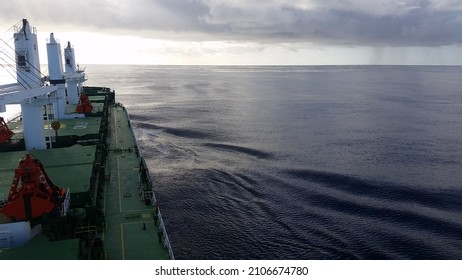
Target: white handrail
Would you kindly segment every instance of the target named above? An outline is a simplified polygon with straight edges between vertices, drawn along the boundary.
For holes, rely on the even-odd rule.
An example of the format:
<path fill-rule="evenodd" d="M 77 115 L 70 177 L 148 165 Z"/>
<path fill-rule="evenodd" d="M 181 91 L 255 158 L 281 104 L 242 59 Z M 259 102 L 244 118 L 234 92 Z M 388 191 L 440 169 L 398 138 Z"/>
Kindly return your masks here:
<path fill-rule="evenodd" d="M 63 203 L 62 210 L 61 216 L 66 216 L 67 213 L 70 207 L 70 202 L 71 198 L 70 193 L 70 188 L 68 188 L 66 192 L 65 199 Z"/>
<path fill-rule="evenodd" d="M 163 244 L 165 248 L 167 248 L 169 253 L 170 259 L 174 260 L 174 257 L 170 242 L 167 232 L 165 228 L 164 222 L 162 217 L 161 212 L 158 206 L 157 207 L 157 213 L 159 220 L 159 227 L 162 231 L 164 236 L 164 239 Z"/>

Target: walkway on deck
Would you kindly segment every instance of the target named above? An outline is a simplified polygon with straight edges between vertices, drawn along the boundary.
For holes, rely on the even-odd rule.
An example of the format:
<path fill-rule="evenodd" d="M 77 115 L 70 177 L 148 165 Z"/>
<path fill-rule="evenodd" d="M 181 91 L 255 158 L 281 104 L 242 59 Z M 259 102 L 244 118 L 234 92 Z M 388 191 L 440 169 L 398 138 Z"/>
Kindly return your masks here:
<path fill-rule="evenodd" d="M 129 123 L 128 115 L 123 107 L 116 105 L 110 109 L 110 126 L 108 136 L 109 151 L 107 169 L 107 177 L 104 197 L 106 221 L 106 229 L 103 237 L 105 244 L 107 259 L 169 259 L 168 251 L 163 246 L 162 241 L 159 241 L 158 228 L 155 224 L 155 209 L 141 201 L 138 192 L 138 188 L 140 184 L 139 172 L 140 160 L 135 151 L 136 142 Z"/>

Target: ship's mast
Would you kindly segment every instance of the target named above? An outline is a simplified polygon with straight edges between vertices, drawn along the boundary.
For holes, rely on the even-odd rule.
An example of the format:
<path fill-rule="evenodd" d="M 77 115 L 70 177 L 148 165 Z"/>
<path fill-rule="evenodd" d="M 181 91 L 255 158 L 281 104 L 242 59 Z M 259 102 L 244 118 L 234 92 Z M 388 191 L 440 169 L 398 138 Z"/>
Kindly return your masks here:
<path fill-rule="evenodd" d="M 41 75 L 37 40 L 37 36 L 35 28 L 31 28 L 27 20 L 23 18 L 22 27 L 14 33 L 15 44 L 17 81 L 28 89 L 38 88 L 43 86 L 42 76 Z M 47 102 L 46 96 L 41 95 L 21 102 L 21 106 L 24 131 L 24 135 L 26 150 L 36 150 L 46 149 L 45 134 L 43 112 L 43 107 Z"/>
<path fill-rule="evenodd" d="M 68 40 L 68 43 L 64 51 L 65 53 L 65 69 L 66 73 L 75 73 L 77 69 L 76 67 L 75 58 L 74 48 L 72 47 L 70 42 Z"/>
<path fill-rule="evenodd" d="M 65 64 L 65 74 L 67 85 L 67 90 L 69 102 L 70 104 L 77 105 L 79 101 L 79 96 L 81 85 L 85 80 L 85 74 L 77 68 L 75 61 L 75 56 L 74 49 L 69 41 L 67 46 L 64 50 Z"/>
<path fill-rule="evenodd" d="M 65 80 L 63 74 L 62 53 L 60 44 L 55 40 L 53 32 L 50 35 L 50 40 L 47 46 L 48 63 L 49 71 L 49 76 L 50 84 L 58 86 L 56 93 L 51 94 L 50 98 L 53 100 L 53 110 L 55 118 L 60 119 L 65 118 L 66 110 L 66 95 Z"/>
<path fill-rule="evenodd" d="M 29 88 L 42 86 L 43 83 L 40 70 L 40 65 L 37 41 L 37 36 L 36 29 L 30 26 L 26 18 L 22 22 L 22 27 L 15 27 L 15 31 L 14 35 L 16 59 L 17 81 Z"/>

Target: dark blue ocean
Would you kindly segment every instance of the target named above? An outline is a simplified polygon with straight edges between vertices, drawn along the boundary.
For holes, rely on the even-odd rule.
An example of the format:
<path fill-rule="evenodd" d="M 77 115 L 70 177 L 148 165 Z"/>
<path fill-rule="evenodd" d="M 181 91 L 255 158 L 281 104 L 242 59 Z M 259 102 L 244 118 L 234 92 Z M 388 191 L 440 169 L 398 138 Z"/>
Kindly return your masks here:
<path fill-rule="evenodd" d="M 462 67 L 396 66 L 120 66 L 88 65 L 86 71 L 89 78 L 87 85 L 106 86 L 116 90 L 118 100 L 128 108 L 143 155 L 149 166 L 176 259 L 462 259 Z"/>

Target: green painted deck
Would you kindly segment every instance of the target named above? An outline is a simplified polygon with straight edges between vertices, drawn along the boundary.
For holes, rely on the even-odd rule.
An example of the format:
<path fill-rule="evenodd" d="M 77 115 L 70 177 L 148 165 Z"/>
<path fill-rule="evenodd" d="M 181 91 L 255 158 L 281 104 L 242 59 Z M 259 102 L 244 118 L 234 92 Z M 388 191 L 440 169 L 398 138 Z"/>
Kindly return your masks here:
<path fill-rule="evenodd" d="M 146 205 L 140 199 L 138 192 L 138 188 L 140 184 L 139 173 L 140 158 L 135 154 L 135 147 L 136 143 L 130 127 L 127 114 L 122 107 L 113 107 L 110 116 L 112 118 L 110 122 L 109 144 L 110 148 L 114 152 L 109 153 L 108 161 L 110 170 L 110 179 L 106 182 L 105 199 L 105 208 L 107 229 L 104 234 L 103 239 L 106 245 L 106 253 L 108 259 L 169 259 L 168 253 L 159 240 L 157 232 L 157 227 L 154 222 L 155 210 L 152 206 Z"/>
<path fill-rule="evenodd" d="M 79 256 L 79 239 L 71 239 L 53 242 L 49 242 L 47 236 L 41 234 L 36 236 L 29 241 L 26 246 L 21 247 L 10 250 L 6 250 L 0 251 L 0 259 L 7 260 L 77 260 Z"/>
<path fill-rule="evenodd" d="M 101 118 L 99 117 L 86 117 L 84 118 L 73 118 L 63 119 L 59 120 L 61 126 L 57 133 L 61 136 L 73 136 L 96 135 L 99 133 L 99 129 Z M 18 140 L 23 138 L 23 129 L 22 122 L 20 119 L 16 119 L 8 123 L 8 128 L 16 134 L 11 138 L 14 140 Z M 54 136 L 55 134 L 54 130 L 49 127 L 47 121 L 44 122 L 45 128 L 45 136 Z M 77 114 L 74 112 L 75 106 L 71 105 L 67 105 L 67 112 L 70 114 Z M 102 104 L 95 103 L 94 107 L 94 111 L 102 111 Z M 96 96 L 98 97 L 92 97 L 91 100 L 95 99 L 99 100 L 103 97 Z"/>
<path fill-rule="evenodd" d="M 91 135 L 95 135 L 99 134 L 99 129 L 101 121 L 101 118 L 97 117 L 85 117 L 87 118 L 71 119 L 66 119 L 60 120 L 61 126 L 57 133 L 61 136 L 76 135 L 76 136 Z M 53 131 L 50 132 L 54 133 Z"/>
<path fill-rule="evenodd" d="M 84 146 L 76 145 L 67 148 L 40 150 L 28 152 L 40 160 L 53 183 L 63 188 L 71 188 L 71 193 L 86 192 L 89 188 L 89 179 L 91 175 L 96 146 Z M 19 151 L 15 152 L 0 153 L 0 199 L 5 198 L 8 194 L 14 176 L 14 172 L 20 161 L 26 153 L 25 151 Z"/>

